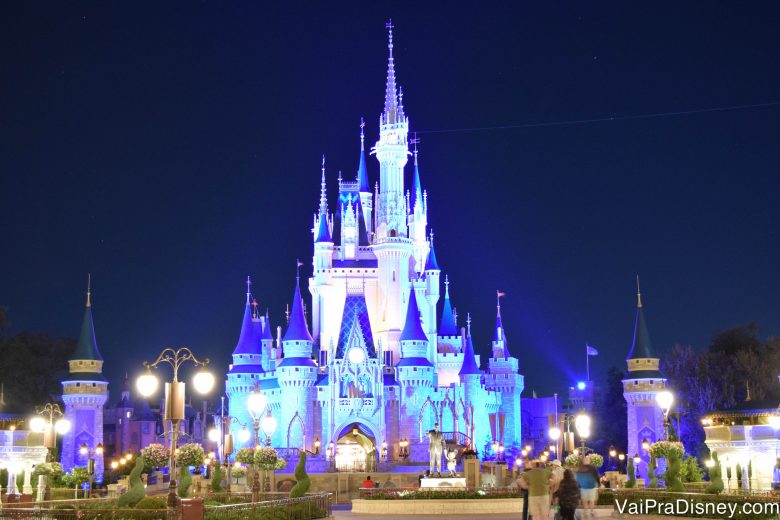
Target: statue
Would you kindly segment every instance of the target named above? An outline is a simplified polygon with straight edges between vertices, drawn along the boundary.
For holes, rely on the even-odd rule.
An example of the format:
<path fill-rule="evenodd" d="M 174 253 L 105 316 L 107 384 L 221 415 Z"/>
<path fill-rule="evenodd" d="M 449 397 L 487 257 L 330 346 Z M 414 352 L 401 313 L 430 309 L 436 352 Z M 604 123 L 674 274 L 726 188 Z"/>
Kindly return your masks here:
<path fill-rule="evenodd" d="M 446 452 L 447 464 L 447 468 L 449 472 L 449 477 L 455 477 L 456 473 L 455 471 L 457 463 L 457 451 L 454 449 L 448 449 Z"/>
<path fill-rule="evenodd" d="M 429 439 L 429 466 L 430 474 L 433 475 L 435 465 L 437 469 L 437 476 L 441 476 L 441 462 L 443 449 L 446 447 L 445 441 L 442 433 L 438 429 L 439 425 L 436 422 L 433 429 L 426 432 L 426 435 Z"/>

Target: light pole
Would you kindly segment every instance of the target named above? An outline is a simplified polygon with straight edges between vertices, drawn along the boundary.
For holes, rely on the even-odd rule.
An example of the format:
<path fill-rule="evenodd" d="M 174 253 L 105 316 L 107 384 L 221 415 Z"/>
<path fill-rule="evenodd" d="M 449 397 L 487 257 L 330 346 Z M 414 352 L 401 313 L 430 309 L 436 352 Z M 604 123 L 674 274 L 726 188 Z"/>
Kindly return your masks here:
<path fill-rule="evenodd" d="M 209 359 L 198 360 L 188 347 L 182 347 L 175 350 L 171 348 L 164 348 L 153 363 L 143 362 L 147 372 L 137 379 L 137 388 L 143 397 L 150 397 L 157 389 L 159 382 L 151 370 L 163 362 L 169 364 L 173 370 L 172 382 L 165 382 L 165 398 L 164 421 L 171 421 L 172 426 L 169 467 L 170 478 L 169 483 L 168 506 L 172 508 L 176 507 L 178 503 L 176 483 L 176 451 L 179 422 L 185 418 L 185 383 L 178 380 L 178 370 L 184 362 L 191 361 L 201 368 L 193 378 L 193 385 L 196 391 L 202 394 L 208 393 L 214 387 L 214 376 L 203 368 L 209 363 Z"/>
<path fill-rule="evenodd" d="M 265 416 L 262 418 L 261 425 L 263 431 L 266 436 L 266 446 L 271 448 L 271 437 L 275 431 L 277 425 L 276 420 L 271 414 L 270 406 L 268 407 Z M 269 492 L 271 491 L 269 470 L 266 470 L 264 477 L 264 483 L 263 488 L 264 492 Z"/>
<path fill-rule="evenodd" d="M 231 432 L 231 423 L 235 423 L 243 427 L 238 433 L 238 439 L 242 444 L 247 442 L 250 437 L 249 431 L 243 423 L 236 418 L 231 416 L 220 415 L 215 417 L 216 426 L 208 432 L 209 440 L 218 444 L 220 461 L 226 468 L 228 487 L 228 493 L 231 493 L 232 465 L 230 462 L 230 456 L 234 451 L 234 445 L 233 436 Z"/>
<path fill-rule="evenodd" d="M 669 438 L 669 413 L 674 401 L 674 394 L 668 390 L 664 390 L 656 394 L 656 402 L 662 410 L 664 415 L 664 439 L 667 440 L 674 440 Z"/>
<path fill-rule="evenodd" d="M 80 446 L 79 453 L 83 456 L 89 456 L 88 460 L 87 469 L 89 477 L 89 493 L 91 496 L 92 484 L 94 479 L 95 465 L 95 460 L 93 456 L 103 457 L 104 449 L 102 443 L 100 443 L 93 449 L 89 448 L 85 443 Z"/>

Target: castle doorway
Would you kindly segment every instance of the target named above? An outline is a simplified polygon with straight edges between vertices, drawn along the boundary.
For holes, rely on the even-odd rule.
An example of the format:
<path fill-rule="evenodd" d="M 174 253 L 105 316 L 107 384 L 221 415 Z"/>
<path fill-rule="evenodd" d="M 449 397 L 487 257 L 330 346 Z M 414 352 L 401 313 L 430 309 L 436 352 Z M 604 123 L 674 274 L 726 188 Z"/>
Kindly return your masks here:
<path fill-rule="evenodd" d="M 363 425 L 359 423 L 351 423 L 341 430 L 337 438 L 335 457 L 335 466 L 337 471 L 367 472 L 376 470 L 376 441 L 372 433 Z"/>

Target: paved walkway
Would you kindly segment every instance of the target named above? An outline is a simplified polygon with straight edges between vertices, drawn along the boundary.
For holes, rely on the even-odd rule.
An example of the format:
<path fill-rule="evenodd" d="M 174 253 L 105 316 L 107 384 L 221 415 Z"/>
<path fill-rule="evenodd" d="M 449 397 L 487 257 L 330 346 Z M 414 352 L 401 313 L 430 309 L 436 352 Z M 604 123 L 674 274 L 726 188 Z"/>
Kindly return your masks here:
<path fill-rule="evenodd" d="M 454 519 L 459 520 L 474 520 L 475 518 L 489 520 L 519 520 L 520 516 L 516 513 L 510 514 L 487 514 L 475 516 L 476 515 L 383 515 L 361 514 L 352 513 L 351 511 L 339 510 L 333 510 L 333 517 L 340 520 L 379 520 L 400 519 L 444 520 Z M 595 519 L 604 519 L 611 518 L 613 511 L 610 509 L 596 511 Z M 576 518 L 581 518 L 581 510 L 578 510 Z M 633 517 L 639 519 L 645 517 Z"/>

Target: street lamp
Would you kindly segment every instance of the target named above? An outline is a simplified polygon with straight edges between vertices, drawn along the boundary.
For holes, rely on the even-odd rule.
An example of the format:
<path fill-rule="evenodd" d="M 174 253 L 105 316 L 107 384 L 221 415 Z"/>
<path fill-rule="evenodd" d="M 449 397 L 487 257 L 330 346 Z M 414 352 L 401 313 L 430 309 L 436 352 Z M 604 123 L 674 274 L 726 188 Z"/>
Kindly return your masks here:
<path fill-rule="evenodd" d="M 199 369 L 192 381 L 196 391 L 202 394 L 208 393 L 213 387 L 215 382 L 213 375 L 203 369 L 209 363 L 208 359 L 201 360 L 197 359 L 189 348 L 182 347 L 178 349 L 166 348 L 162 350 L 155 361 L 151 363 L 145 362 L 146 372 L 137 379 L 137 389 L 142 396 L 149 397 L 157 390 L 159 383 L 151 370 L 163 362 L 169 364 L 173 370 L 172 382 L 165 382 L 165 403 L 163 421 L 171 421 L 171 440 L 169 466 L 170 479 L 169 484 L 168 504 L 171 508 L 176 507 L 178 501 L 176 481 L 176 451 L 179 422 L 185 419 L 185 383 L 178 380 L 178 370 L 186 361 L 192 361 Z"/>
<path fill-rule="evenodd" d="M 56 448 L 56 434 L 64 435 L 70 430 L 71 424 L 69 420 L 65 418 L 63 413 L 59 405 L 55 403 L 48 403 L 43 406 L 36 409 L 36 416 L 32 417 L 29 422 L 30 429 L 35 432 L 44 434 L 44 446 L 49 450 L 47 454 L 47 461 L 51 460 L 53 452 Z M 55 417 L 60 417 L 56 421 Z"/>
<path fill-rule="evenodd" d="M 668 441 L 669 433 L 669 418 L 668 418 L 670 410 L 674 402 L 674 394 L 668 390 L 664 390 L 656 394 L 656 402 L 662 410 L 664 415 L 664 438 Z"/>
<path fill-rule="evenodd" d="M 576 416 L 575 421 L 575 427 L 579 436 L 580 436 L 582 451 L 585 452 L 585 441 L 590 435 L 591 419 L 586 413 L 582 412 Z"/>
<path fill-rule="evenodd" d="M 265 416 L 262 418 L 261 425 L 263 431 L 266 436 L 265 442 L 267 447 L 271 447 L 271 438 L 276 429 L 277 425 L 276 419 L 272 416 L 271 411 L 269 407 Z"/>
<path fill-rule="evenodd" d="M 642 449 L 645 451 L 649 451 L 650 444 L 648 440 L 649 439 L 644 438 L 642 441 Z"/>
<path fill-rule="evenodd" d="M 95 465 L 95 460 L 94 456 L 102 457 L 104 452 L 103 444 L 99 443 L 94 449 L 89 448 L 86 444 L 82 444 L 79 449 L 80 456 L 89 456 L 87 466 L 87 470 L 89 477 L 89 494 L 91 494 L 93 479 L 94 481 Z"/>
<path fill-rule="evenodd" d="M 261 414 L 265 411 L 267 404 L 267 399 L 265 395 L 259 391 L 258 387 L 256 386 L 254 391 L 248 395 L 246 405 L 247 403 L 247 408 L 253 420 L 254 434 L 254 441 L 255 447 L 259 446 L 259 435 Z"/>

